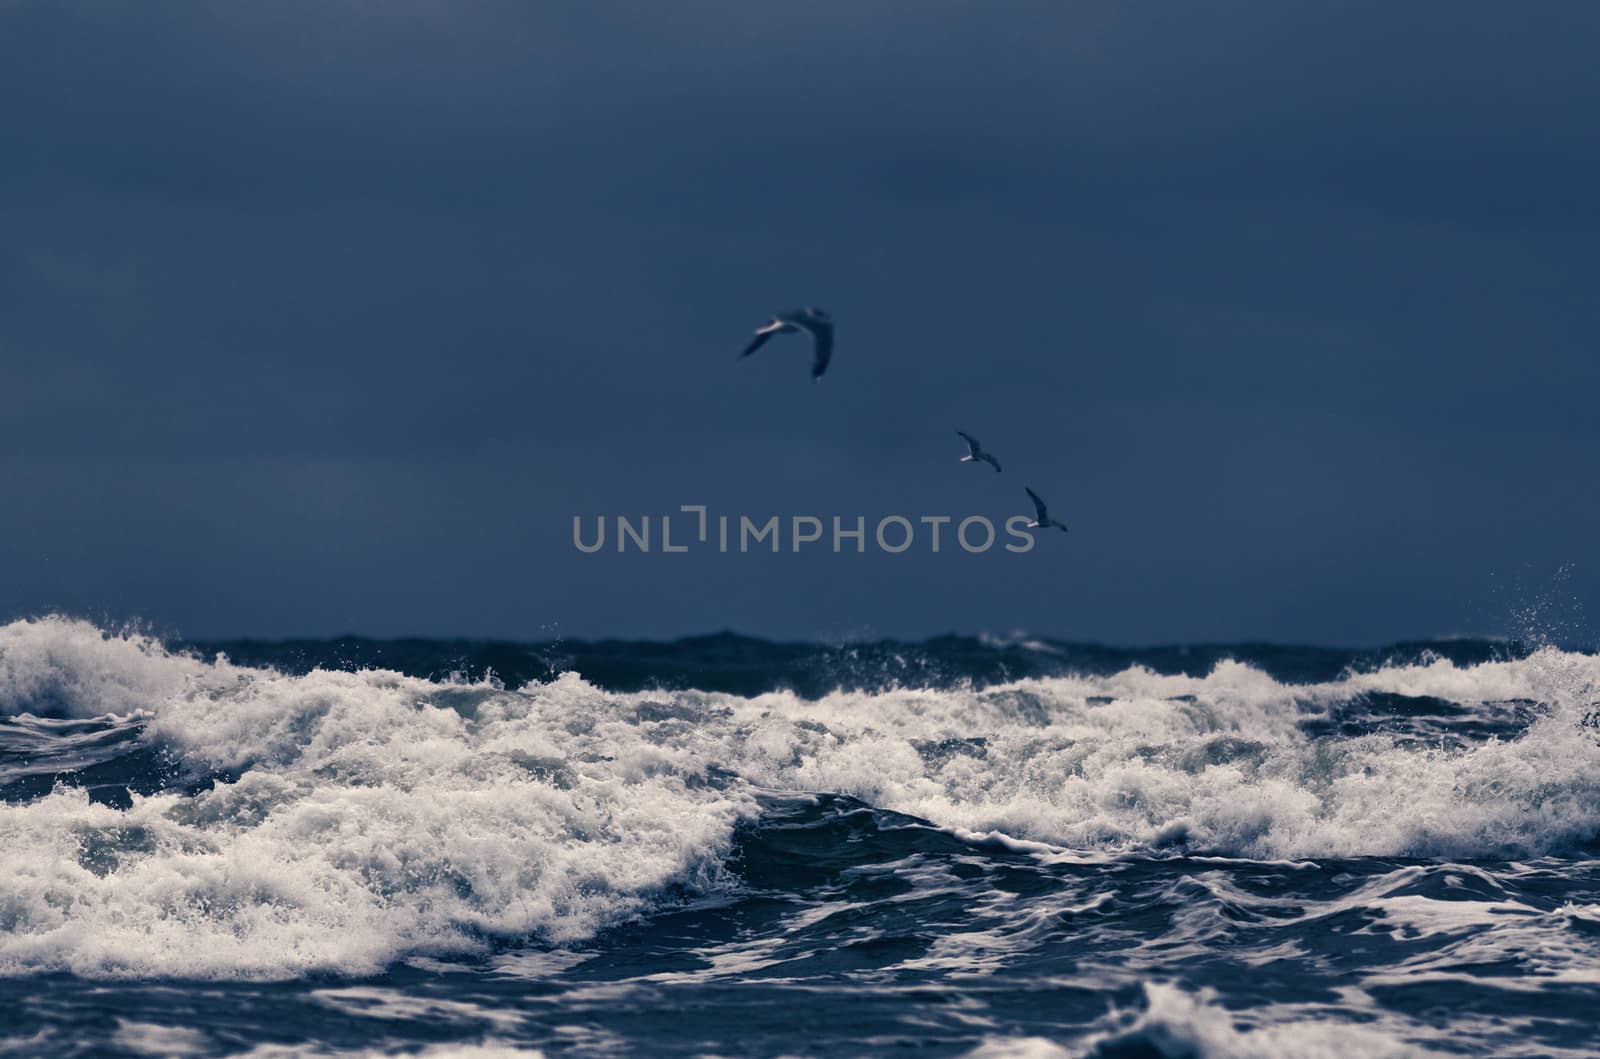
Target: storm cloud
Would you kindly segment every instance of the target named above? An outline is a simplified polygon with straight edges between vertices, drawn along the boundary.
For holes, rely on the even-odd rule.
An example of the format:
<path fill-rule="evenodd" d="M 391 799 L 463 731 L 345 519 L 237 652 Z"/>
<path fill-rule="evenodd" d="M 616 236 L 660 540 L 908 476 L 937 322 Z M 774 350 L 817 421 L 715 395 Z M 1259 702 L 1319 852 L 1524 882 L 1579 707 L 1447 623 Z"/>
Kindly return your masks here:
<path fill-rule="evenodd" d="M 50 4 L 0 4 L 0 597 L 7 612 L 141 618 L 183 634 L 672 635 L 723 628 L 795 638 L 1012 630 L 1111 641 L 1274 639 L 1358 644 L 1465 632 L 1595 639 L 1582 605 L 1600 601 L 1600 576 L 1586 566 L 1600 522 L 1596 269 L 1600 9 L 1588 3 L 1343 5 L 897 2 Z M 570 542 L 572 516 L 639 516 L 693 503 L 748 516 L 1027 515 L 1026 483 L 1074 528 L 1025 554 L 581 555 Z M 840 327 L 829 375 L 810 386 L 803 340 L 734 362 L 752 326 L 800 303 L 826 306 Z M 966 473 L 957 425 L 1002 455 L 1005 475 Z M 1529 627 L 1538 607 L 1561 627 Z"/>

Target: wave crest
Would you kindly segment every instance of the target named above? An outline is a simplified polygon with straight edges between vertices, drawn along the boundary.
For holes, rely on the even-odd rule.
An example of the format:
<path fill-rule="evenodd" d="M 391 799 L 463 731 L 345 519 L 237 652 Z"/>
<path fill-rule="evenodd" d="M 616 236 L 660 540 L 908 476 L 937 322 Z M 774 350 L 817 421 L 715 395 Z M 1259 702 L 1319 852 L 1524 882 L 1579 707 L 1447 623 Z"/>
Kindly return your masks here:
<path fill-rule="evenodd" d="M 758 816 L 763 790 L 840 793 L 963 833 L 985 833 L 1105 854 L 1162 847 L 1260 858 L 1521 856 L 1587 842 L 1600 833 L 1600 748 L 1581 720 L 1600 687 L 1600 661 L 1548 648 L 1522 659 L 1462 666 L 1440 659 L 1314 684 L 1285 684 L 1244 663 L 1224 661 L 1202 676 L 1162 675 L 1137 667 L 1106 676 L 1041 677 L 991 687 L 743 696 L 699 691 L 612 693 L 571 674 L 509 691 L 493 682 L 434 682 L 383 670 L 291 674 L 174 654 L 146 636 L 107 634 L 86 623 L 49 619 L 0 627 L 0 718 L 19 732 L 30 717 L 105 718 L 95 737 L 128 749 L 161 747 L 184 779 L 114 805 L 71 786 L 0 806 L 0 838 L 18 867 L 0 879 L 0 972 L 69 969 L 78 973 L 289 976 L 320 970 L 367 974 L 404 955 L 460 953 L 519 938 L 573 941 L 646 909 L 663 894 L 723 885 L 734 829 Z"/>

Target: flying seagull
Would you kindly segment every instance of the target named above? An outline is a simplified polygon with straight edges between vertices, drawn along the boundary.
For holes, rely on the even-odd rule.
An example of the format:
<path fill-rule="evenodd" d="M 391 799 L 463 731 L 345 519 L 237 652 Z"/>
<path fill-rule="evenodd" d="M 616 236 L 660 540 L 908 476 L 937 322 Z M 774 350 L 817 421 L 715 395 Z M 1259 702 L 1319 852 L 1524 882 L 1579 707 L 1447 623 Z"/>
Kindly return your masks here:
<path fill-rule="evenodd" d="M 1002 470 L 1001 465 L 993 455 L 983 450 L 978 440 L 965 432 L 959 430 L 955 432 L 964 439 L 969 449 L 968 455 L 961 457 L 959 462 L 988 462 L 998 473 Z"/>
<path fill-rule="evenodd" d="M 755 331 L 753 339 L 741 354 L 741 358 L 749 355 L 764 345 L 772 335 L 800 331 L 808 332 L 814 339 L 814 356 L 811 375 L 814 382 L 819 379 L 826 370 L 832 354 L 834 329 L 832 320 L 824 310 L 814 307 L 807 307 L 800 310 L 775 314 L 771 321 Z"/>
<path fill-rule="evenodd" d="M 1064 524 L 1049 517 L 1045 504 L 1041 499 L 1031 488 L 1024 487 L 1034 506 L 1036 514 L 1034 521 L 1028 523 L 1025 528 L 1031 529 L 1053 527 L 1061 529 L 1064 533 L 1068 532 L 1068 527 Z"/>

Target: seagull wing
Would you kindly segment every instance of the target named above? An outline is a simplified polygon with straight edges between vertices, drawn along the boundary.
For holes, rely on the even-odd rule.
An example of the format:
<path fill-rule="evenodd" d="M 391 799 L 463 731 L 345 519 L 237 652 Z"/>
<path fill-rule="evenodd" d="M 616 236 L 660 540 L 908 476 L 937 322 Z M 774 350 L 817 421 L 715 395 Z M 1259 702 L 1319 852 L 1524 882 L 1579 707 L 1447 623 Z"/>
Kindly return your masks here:
<path fill-rule="evenodd" d="M 980 444 L 974 437 L 960 430 L 956 430 L 957 434 L 964 439 L 969 448 L 969 454 L 978 458 L 980 451 Z"/>
<path fill-rule="evenodd" d="M 1054 524 L 1057 528 L 1061 529 L 1063 533 L 1069 533 L 1068 527 L 1064 523 L 1056 522 Z"/>
<path fill-rule="evenodd" d="M 812 333 L 814 340 L 814 358 L 811 375 L 814 381 L 820 378 L 825 371 L 831 359 L 833 347 L 833 328 L 831 324 L 816 320 L 810 320 L 803 327 Z"/>
<path fill-rule="evenodd" d="M 1045 503 L 1029 487 L 1025 487 L 1026 492 L 1030 498 L 1035 508 L 1036 514 L 1036 521 L 1043 523 L 1049 522 Z"/>
<path fill-rule="evenodd" d="M 989 463 L 997 472 L 1001 472 L 1002 468 L 997 459 L 990 454 L 986 453 L 981 453 L 978 457 Z"/>
<path fill-rule="evenodd" d="M 786 330 L 793 330 L 793 327 L 778 319 L 775 319 L 755 331 L 753 339 L 740 355 L 741 358 L 750 355 L 766 343 L 773 334 L 780 333 Z"/>

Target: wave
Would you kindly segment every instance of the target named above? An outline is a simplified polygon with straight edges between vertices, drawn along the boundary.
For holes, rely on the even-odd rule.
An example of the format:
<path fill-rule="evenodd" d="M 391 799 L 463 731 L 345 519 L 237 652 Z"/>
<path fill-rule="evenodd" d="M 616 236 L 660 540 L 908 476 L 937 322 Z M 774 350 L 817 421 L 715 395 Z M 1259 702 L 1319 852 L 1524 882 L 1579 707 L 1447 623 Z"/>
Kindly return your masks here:
<path fill-rule="evenodd" d="M 1300 1009 L 1252 1011 L 1249 1025 L 1241 1028 L 1238 1015 L 1219 1004 L 1214 996 L 1191 994 L 1167 984 L 1145 985 L 1146 1009 L 1131 1019 L 1131 1026 L 1093 1039 L 1089 1054 L 1096 1057 L 1149 1056 L 1192 1057 L 1196 1059 L 1332 1059 L 1356 1054 L 1374 1059 L 1417 1059 L 1448 1054 L 1413 1043 L 1375 1019 L 1376 1025 L 1333 1018 L 1317 1005 L 1303 1005 Z M 1028 1050 L 977 1052 L 975 1056 L 1062 1057 L 1072 1054 L 1063 1049 L 1046 1050 L 1042 1042 L 1028 1042 L 1034 1046 Z"/>
<path fill-rule="evenodd" d="M 1353 1022 L 1347 1017 L 1330 1019 L 1328 1012 L 1308 1004 L 1301 1010 L 1251 1012 L 1251 1025 L 1241 1028 L 1238 1014 L 1223 1007 L 1212 994 L 1192 994 L 1173 986 L 1153 983 L 1143 987 L 1145 1009 L 1107 1020 L 1126 1022 L 1126 1026 L 1090 1035 L 1079 1047 L 1069 1048 L 1042 1037 L 997 1038 L 967 1053 L 966 1059 L 1068 1059 L 1086 1055 L 1094 1059 L 1137 1057 L 1184 1059 L 1334 1059 L 1351 1054 L 1378 1059 L 1420 1059 L 1451 1054 L 1444 1050 L 1433 1050 L 1407 1040 L 1397 1028 Z"/>
<path fill-rule="evenodd" d="M 1522 658 L 1465 665 L 1441 657 L 1308 683 L 1286 683 L 1244 662 L 1221 661 L 1199 676 L 1133 666 L 1111 674 L 1034 677 L 986 686 L 826 692 L 608 691 L 571 672 L 511 689 L 492 679 L 424 679 L 386 670 L 287 672 L 169 650 L 153 638 L 51 617 L 0 626 L 0 747 L 34 749 L 0 754 L 0 837 L 13 867 L 0 877 L 0 973 L 288 977 L 314 972 L 373 973 L 402 957 L 477 953 L 512 940 L 577 941 L 675 897 L 741 885 L 730 853 L 776 793 L 827 792 L 931 822 L 961 841 L 1028 843 L 1037 857 L 1151 855 L 1165 849 L 1263 859 L 1350 857 L 1517 858 L 1582 845 L 1600 835 L 1600 748 L 1583 720 L 1600 694 L 1600 659 L 1547 647 Z M 62 740 L 100 763 L 130 762 L 121 794 L 53 779 L 71 772 L 34 745 Z"/>

